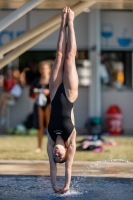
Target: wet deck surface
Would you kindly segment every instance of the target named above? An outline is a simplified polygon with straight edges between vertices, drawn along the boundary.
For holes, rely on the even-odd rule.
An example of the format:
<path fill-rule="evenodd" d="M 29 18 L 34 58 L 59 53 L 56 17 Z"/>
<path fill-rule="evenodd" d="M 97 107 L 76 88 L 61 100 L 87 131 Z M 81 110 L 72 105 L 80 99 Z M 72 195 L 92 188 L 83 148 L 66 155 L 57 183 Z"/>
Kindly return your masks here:
<path fill-rule="evenodd" d="M 59 199 L 66 200 L 97 200 L 133 200 L 133 163 L 127 163 L 115 162 L 117 163 L 103 162 L 99 163 L 95 162 L 74 162 L 73 166 L 71 186 L 69 191 L 63 195 L 56 194 L 51 187 L 51 184 L 49 174 L 49 163 L 46 161 L 0 161 L 0 200 L 54 200 L 52 199 L 59 200 Z M 58 171 L 57 184 L 62 188 L 64 184 L 64 164 L 58 164 Z"/>
<path fill-rule="evenodd" d="M 102 162 L 99 164 L 96 163 L 98 162 L 75 162 L 73 163 L 72 174 L 74 176 L 76 176 L 83 173 L 86 173 L 86 176 L 110 177 L 133 178 L 133 163 L 124 163 L 118 162 L 114 163 L 108 162 Z M 0 161 L 0 175 L 42 175 L 49 176 L 50 173 L 49 168 L 49 162 L 47 161 Z M 58 176 L 64 176 L 64 164 L 58 164 L 57 169 L 58 167 Z"/>

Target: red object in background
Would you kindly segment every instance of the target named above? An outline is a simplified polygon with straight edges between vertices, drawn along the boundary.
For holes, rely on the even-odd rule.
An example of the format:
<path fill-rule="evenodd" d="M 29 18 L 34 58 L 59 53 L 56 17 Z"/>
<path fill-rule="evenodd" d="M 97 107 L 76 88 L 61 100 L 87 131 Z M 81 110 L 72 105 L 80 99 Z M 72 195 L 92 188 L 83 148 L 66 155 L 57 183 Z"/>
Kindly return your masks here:
<path fill-rule="evenodd" d="M 113 105 L 109 107 L 106 113 L 107 125 L 107 129 L 109 134 L 112 135 L 121 135 L 122 133 L 122 117 L 123 119 L 122 113 L 120 109 L 117 105 Z"/>
<path fill-rule="evenodd" d="M 16 83 L 16 79 L 15 78 L 7 79 L 5 77 L 4 82 L 4 90 L 7 92 L 9 92 Z"/>

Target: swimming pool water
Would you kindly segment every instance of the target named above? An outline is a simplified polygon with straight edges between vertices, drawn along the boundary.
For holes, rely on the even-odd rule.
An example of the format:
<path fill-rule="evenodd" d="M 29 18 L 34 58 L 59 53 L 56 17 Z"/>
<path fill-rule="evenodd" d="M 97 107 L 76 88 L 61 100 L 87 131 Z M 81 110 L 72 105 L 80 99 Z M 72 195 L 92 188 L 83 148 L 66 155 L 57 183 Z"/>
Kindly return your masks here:
<path fill-rule="evenodd" d="M 62 195 L 57 194 L 52 190 L 51 185 L 50 178 L 46 176 L 23 176 L 15 175 L 17 176 L 11 175 L 1 175 L 0 178 L 0 200 L 52 200 L 52 199 L 56 200 L 60 199 L 65 200 L 133 200 L 133 178 L 129 178 L 97 177 L 85 177 L 84 181 L 80 179 L 66 194 Z M 57 177 L 57 181 L 59 186 L 63 186 L 64 181 L 64 177 Z M 72 183 L 75 178 L 76 177 L 72 177 Z"/>

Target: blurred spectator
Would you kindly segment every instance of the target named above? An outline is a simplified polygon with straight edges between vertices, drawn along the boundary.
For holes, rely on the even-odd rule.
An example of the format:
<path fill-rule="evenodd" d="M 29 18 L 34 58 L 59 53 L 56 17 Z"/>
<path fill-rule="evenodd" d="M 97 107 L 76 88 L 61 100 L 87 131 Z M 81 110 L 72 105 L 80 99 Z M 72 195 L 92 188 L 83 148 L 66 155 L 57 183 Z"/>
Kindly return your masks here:
<path fill-rule="evenodd" d="M 18 81 L 20 81 L 20 70 L 17 68 L 13 68 L 13 77 Z"/>
<path fill-rule="evenodd" d="M 36 101 L 34 109 L 34 116 L 35 128 L 39 129 L 38 130 L 38 147 L 36 150 L 37 153 L 41 151 L 42 145 L 42 141 L 44 130 L 45 127 L 47 130 L 50 114 L 50 100 L 49 85 L 49 81 L 51 69 L 51 66 L 49 62 L 48 62 L 43 61 L 39 63 L 39 68 L 40 76 L 34 80 L 31 86 L 30 93 L 30 97 L 32 98 L 36 98 Z"/>
<path fill-rule="evenodd" d="M 9 68 L 6 70 L 6 74 L 4 78 L 4 83 L 3 84 L 4 90 L 5 92 L 9 92 L 16 83 L 16 80 L 14 76 L 13 75 L 13 69 L 11 68 Z"/>
<path fill-rule="evenodd" d="M 26 74 L 31 70 L 29 68 L 25 68 L 20 75 L 20 79 L 22 86 L 23 86 L 27 85 L 26 78 Z"/>
<path fill-rule="evenodd" d="M 0 75 L 0 88 L 2 88 L 3 87 L 4 77 L 3 75 Z"/>
<path fill-rule="evenodd" d="M 110 80 L 109 77 L 109 76 L 105 63 L 105 59 L 101 56 L 100 70 L 101 79 L 102 85 L 108 84 Z"/>
<path fill-rule="evenodd" d="M 23 84 L 25 82 L 26 85 L 31 85 L 33 81 L 34 81 L 36 77 L 40 76 L 40 74 L 38 70 L 38 68 L 37 61 L 34 59 L 32 59 L 29 63 L 29 68 L 24 69 L 24 72 L 23 70 L 21 78 L 23 79 Z"/>
<path fill-rule="evenodd" d="M 113 86 L 118 89 L 122 88 L 122 87 L 124 83 L 124 71 L 123 73 L 124 69 L 124 66 L 122 62 L 112 62 L 112 86 Z"/>
<path fill-rule="evenodd" d="M 7 69 L 6 75 L 4 79 L 3 88 L 4 86 L 4 91 L 0 97 L 0 101 L 1 115 L 1 119 L 0 121 L 1 125 L 4 125 L 6 121 L 5 116 L 7 101 L 10 100 L 17 100 L 17 98 L 19 98 L 22 92 L 22 89 L 20 85 L 19 77 L 20 73 L 18 69 L 13 69 L 15 70 L 9 69 Z"/>

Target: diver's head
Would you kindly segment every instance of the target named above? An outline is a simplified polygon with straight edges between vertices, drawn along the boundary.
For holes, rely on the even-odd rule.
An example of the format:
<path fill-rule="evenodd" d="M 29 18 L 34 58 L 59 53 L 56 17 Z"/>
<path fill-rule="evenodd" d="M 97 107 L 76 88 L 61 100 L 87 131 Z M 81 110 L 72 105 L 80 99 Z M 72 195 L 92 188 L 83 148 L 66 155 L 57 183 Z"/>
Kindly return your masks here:
<path fill-rule="evenodd" d="M 53 157 L 55 162 L 58 163 L 62 163 L 66 161 L 67 155 L 67 149 L 65 148 L 66 147 L 60 144 L 56 144 L 53 149 Z"/>

